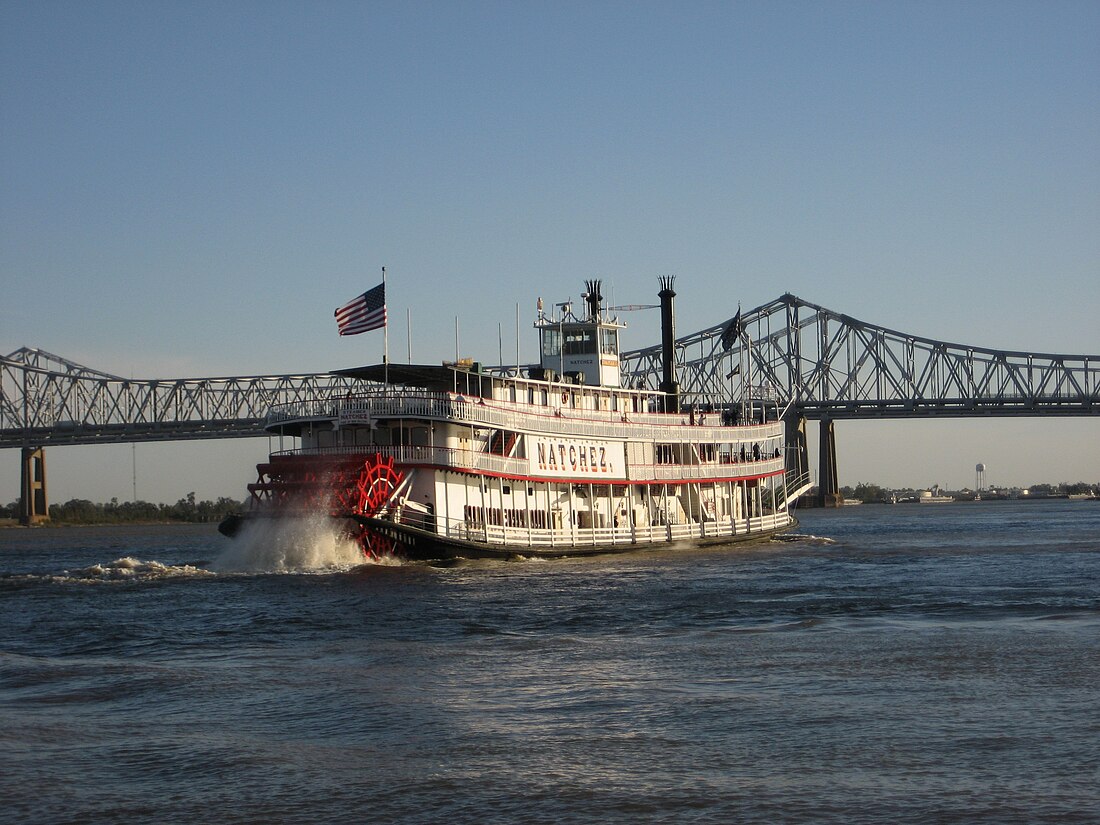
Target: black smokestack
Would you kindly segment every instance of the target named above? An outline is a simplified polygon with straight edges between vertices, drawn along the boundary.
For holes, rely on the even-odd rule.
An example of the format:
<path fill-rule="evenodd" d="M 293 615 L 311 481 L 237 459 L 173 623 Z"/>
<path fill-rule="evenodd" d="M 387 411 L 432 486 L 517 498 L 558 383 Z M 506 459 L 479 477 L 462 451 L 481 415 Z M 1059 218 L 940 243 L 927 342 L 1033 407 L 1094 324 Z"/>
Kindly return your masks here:
<path fill-rule="evenodd" d="M 602 299 L 600 292 L 601 284 L 601 280 L 589 280 L 585 282 L 586 284 L 587 292 L 585 297 L 588 305 L 588 320 L 597 322 L 600 318 L 600 311 Z"/>
<path fill-rule="evenodd" d="M 674 300 L 676 294 L 673 288 L 674 276 L 659 276 L 659 282 L 662 288 L 659 294 L 661 303 L 663 380 L 659 388 L 665 394 L 665 412 L 675 413 L 679 411 L 679 389 L 676 372 L 675 355 L 675 333 Z"/>

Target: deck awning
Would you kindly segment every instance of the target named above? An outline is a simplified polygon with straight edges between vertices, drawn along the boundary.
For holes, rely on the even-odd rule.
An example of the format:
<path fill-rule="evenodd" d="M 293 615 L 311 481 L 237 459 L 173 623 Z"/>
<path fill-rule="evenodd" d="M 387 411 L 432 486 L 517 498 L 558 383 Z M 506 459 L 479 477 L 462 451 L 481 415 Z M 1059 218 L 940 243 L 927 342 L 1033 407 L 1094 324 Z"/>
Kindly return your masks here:
<path fill-rule="evenodd" d="M 423 365 L 391 364 L 387 368 L 385 364 L 378 364 L 332 371 L 333 374 L 363 380 L 394 385 L 411 386 L 439 392 L 453 391 L 457 385 L 463 392 L 470 392 L 483 381 L 486 387 L 490 386 L 491 376 L 471 372 L 444 365 Z"/>

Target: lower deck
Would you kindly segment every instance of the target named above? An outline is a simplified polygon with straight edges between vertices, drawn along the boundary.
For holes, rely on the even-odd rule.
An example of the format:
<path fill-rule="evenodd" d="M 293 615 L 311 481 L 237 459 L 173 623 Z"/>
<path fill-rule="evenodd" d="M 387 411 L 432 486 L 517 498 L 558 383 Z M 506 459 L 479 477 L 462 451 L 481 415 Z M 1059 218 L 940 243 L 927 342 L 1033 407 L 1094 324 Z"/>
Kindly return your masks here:
<path fill-rule="evenodd" d="M 455 558 L 503 558 L 521 556 L 548 558 L 630 552 L 664 547 L 677 549 L 724 545 L 765 539 L 793 528 L 798 522 L 791 514 L 783 513 L 751 519 L 739 526 L 693 529 L 686 525 L 667 525 L 664 530 L 654 528 L 628 533 L 615 529 L 565 533 L 556 531 L 518 531 L 514 528 L 494 527 L 485 532 L 474 530 L 436 530 L 434 525 L 418 526 L 412 523 L 372 518 L 355 518 L 364 528 L 387 542 L 385 552 L 396 552 L 406 557 L 424 559 Z"/>
<path fill-rule="evenodd" d="M 495 478 L 420 468 L 408 471 L 390 505 L 374 515 L 445 539 L 508 548 L 548 551 L 561 549 L 612 548 L 738 538 L 785 529 L 794 521 L 786 506 L 790 499 L 783 474 L 738 481 L 643 484 L 586 484 L 573 482 Z"/>

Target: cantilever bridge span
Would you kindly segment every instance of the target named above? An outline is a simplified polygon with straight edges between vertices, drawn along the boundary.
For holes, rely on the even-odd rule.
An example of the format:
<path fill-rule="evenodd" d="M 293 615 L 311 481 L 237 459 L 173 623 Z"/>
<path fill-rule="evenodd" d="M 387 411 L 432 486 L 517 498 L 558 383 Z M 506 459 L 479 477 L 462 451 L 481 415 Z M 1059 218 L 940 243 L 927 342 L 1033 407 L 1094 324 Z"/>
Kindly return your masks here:
<path fill-rule="evenodd" d="M 677 340 L 678 369 L 685 399 L 702 403 L 708 398 L 728 396 L 743 374 L 756 392 L 775 392 L 808 418 L 870 418 L 951 415 L 1100 415 L 1100 355 L 1045 354 L 1000 350 L 944 342 L 876 326 L 786 294 L 741 316 L 741 334 L 722 340 L 732 320 Z M 623 370 L 656 386 L 661 373 L 659 345 L 624 354 Z"/>
<path fill-rule="evenodd" d="M 820 421 L 819 483 L 823 500 L 836 503 L 839 491 L 833 422 L 840 419 L 1011 416 L 1087 416 L 1100 414 L 1100 355 L 1045 354 L 994 349 L 950 343 L 901 332 L 865 322 L 787 294 L 740 316 L 740 335 L 730 333 L 734 319 L 677 340 L 676 355 L 684 402 L 702 404 L 746 393 L 755 398 L 775 397 L 780 404 L 790 403 L 786 417 L 792 464 L 806 470 L 805 430 L 807 419 Z M 623 355 L 623 370 L 648 386 L 657 387 L 661 379 L 661 351 L 659 345 Z"/>
<path fill-rule="evenodd" d="M 787 294 L 771 302 L 676 341 L 675 355 L 684 405 L 730 404 L 743 397 L 773 398 L 787 410 L 792 467 L 806 470 L 805 421 L 821 421 L 819 480 L 825 498 L 838 492 L 833 421 L 857 418 L 953 416 L 1083 416 L 1100 414 L 1100 355 L 1062 355 L 997 350 L 933 340 L 866 323 Z M 262 436 L 265 413 L 272 404 L 342 396 L 352 388 L 349 379 L 329 373 L 193 379 L 135 380 L 97 371 L 37 349 L 23 348 L 0 360 L 0 448 L 22 448 L 24 521 L 46 515 L 44 446 Z M 662 380 L 661 347 L 657 346 L 622 354 L 623 374 L 634 384 L 657 388 Z"/>

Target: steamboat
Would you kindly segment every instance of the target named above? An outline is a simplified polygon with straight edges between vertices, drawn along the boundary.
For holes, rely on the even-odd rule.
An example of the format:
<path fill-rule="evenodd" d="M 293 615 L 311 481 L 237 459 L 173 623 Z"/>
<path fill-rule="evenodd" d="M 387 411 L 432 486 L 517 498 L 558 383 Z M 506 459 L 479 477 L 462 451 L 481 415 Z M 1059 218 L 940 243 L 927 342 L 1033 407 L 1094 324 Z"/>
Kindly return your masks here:
<path fill-rule="evenodd" d="M 324 513 L 336 518 L 368 556 L 396 555 L 412 559 L 575 556 L 671 547 L 682 548 L 764 539 L 794 527 L 793 502 L 808 486 L 803 478 L 788 481 L 782 400 L 747 396 L 734 402 L 682 405 L 676 375 L 672 277 L 661 279 L 663 379 L 655 390 L 620 374 L 619 331 L 626 326 L 603 307 L 599 281 L 587 281 L 580 315 L 566 302 L 545 313 L 540 299 L 536 322 L 541 361 L 526 368 L 484 367 L 469 360 L 430 365 L 381 364 L 337 371 L 353 387 L 343 396 L 272 406 L 264 425 L 280 446 L 257 468 L 258 480 L 249 486 L 250 510 L 223 522 L 221 532 L 233 536 L 252 519 Z"/>

